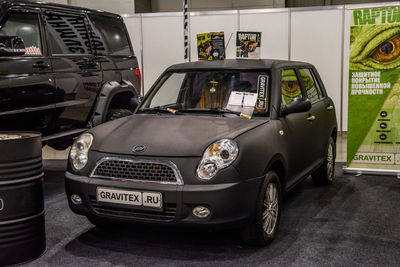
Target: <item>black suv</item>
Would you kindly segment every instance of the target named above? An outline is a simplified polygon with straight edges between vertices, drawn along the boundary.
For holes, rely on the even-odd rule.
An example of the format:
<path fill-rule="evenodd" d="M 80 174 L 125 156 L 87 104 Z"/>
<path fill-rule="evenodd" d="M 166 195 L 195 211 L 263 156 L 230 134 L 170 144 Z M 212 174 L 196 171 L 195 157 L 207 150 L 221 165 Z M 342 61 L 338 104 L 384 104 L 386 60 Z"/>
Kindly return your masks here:
<path fill-rule="evenodd" d="M 115 14 L 55 4 L 43 4 L 24 1 L 0 1 L 0 130 L 34 130 L 43 133 L 43 142 L 59 149 L 64 149 L 71 143 L 72 137 L 76 136 L 87 129 L 109 120 L 131 114 L 136 104 L 136 97 L 140 94 L 141 75 L 128 33 L 121 17 Z"/>

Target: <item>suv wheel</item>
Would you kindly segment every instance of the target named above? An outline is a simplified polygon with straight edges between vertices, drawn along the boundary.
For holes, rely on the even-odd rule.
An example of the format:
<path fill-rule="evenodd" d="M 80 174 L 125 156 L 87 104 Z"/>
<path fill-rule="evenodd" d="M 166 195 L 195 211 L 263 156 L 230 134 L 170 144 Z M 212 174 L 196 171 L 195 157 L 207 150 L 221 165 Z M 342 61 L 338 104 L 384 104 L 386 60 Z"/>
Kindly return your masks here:
<path fill-rule="evenodd" d="M 324 162 L 313 174 L 312 172 L 312 179 L 314 184 L 319 185 L 325 185 L 330 184 L 333 182 L 335 166 L 336 151 L 335 147 L 335 143 L 332 137 L 330 137 L 327 151 Z"/>
<path fill-rule="evenodd" d="M 279 177 L 275 172 L 271 171 L 267 173 L 261 188 L 257 201 L 256 212 L 251 222 L 243 229 L 241 233 L 243 241 L 249 245 L 264 246 L 272 242 L 276 235 L 279 225 L 281 211 L 282 207 L 281 188 Z"/>
<path fill-rule="evenodd" d="M 124 117 L 129 116 L 133 114 L 132 111 L 131 111 L 127 109 L 109 109 L 106 116 L 106 121 L 109 121 L 117 119 Z"/>

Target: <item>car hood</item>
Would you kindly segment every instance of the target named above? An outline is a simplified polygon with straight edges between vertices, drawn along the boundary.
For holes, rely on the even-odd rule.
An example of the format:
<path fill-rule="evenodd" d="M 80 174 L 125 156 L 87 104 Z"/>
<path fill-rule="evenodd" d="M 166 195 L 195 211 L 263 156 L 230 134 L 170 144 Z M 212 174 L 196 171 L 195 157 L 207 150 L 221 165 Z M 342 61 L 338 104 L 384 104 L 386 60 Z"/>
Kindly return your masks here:
<path fill-rule="evenodd" d="M 203 152 L 208 145 L 221 138 L 229 138 L 233 139 L 241 134 L 268 121 L 263 119 L 253 120 L 237 117 L 222 117 L 179 115 L 136 114 L 131 116 L 103 124 L 90 130 L 94 135 L 94 140 L 91 149 L 100 152 L 146 156 L 173 156 L 177 157 L 188 156 L 202 156 Z M 135 146 L 146 146 L 145 151 L 135 153 L 132 151 Z"/>

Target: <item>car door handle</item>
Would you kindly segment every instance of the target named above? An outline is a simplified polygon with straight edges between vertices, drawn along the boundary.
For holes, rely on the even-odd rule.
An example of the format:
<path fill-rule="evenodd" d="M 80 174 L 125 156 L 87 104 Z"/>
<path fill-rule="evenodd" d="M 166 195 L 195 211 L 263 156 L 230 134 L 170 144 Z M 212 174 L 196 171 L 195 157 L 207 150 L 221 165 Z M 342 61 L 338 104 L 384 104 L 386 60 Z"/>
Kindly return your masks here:
<path fill-rule="evenodd" d="M 44 69 L 50 68 L 50 64 L 43 62 L 36 62 L 38 63 L 34 63 L 33 66 L 32 64 L 33 68 Z"/>
<path fill-rule="evenodd" d="M 327 108 L 328 111 L 330 111 L 334 109 L 334 106 L 333 105 L 329 105 Z"/>
<path fill-rule="evenodd" d="M 86 63 L 87 65 L 92 66 L 98 66 L 99 64 L 97 61 L 91 58 L 85 57 L 83 57 L 83 59 Z"/>
<path fill-rule="evenodd" d="M 312 121 L 316 119 L 317 118 L 313 115 L 309 116 L 307 119 L 308 121 Z"/>

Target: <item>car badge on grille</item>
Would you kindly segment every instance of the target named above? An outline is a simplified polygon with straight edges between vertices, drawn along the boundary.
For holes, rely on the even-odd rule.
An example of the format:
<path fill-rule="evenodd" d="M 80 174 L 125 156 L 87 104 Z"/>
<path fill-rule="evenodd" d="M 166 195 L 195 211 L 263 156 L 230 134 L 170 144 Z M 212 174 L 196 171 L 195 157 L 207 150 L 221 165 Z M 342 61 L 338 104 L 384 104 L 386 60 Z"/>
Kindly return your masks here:
<path fill-rule="evenodd" d="M 139 146 L 136 146 L 131 150 L 136 153 L 141 153 L 145 151 L 146 150 L 146 146 L 142 145 L 137 145 Z"/>

